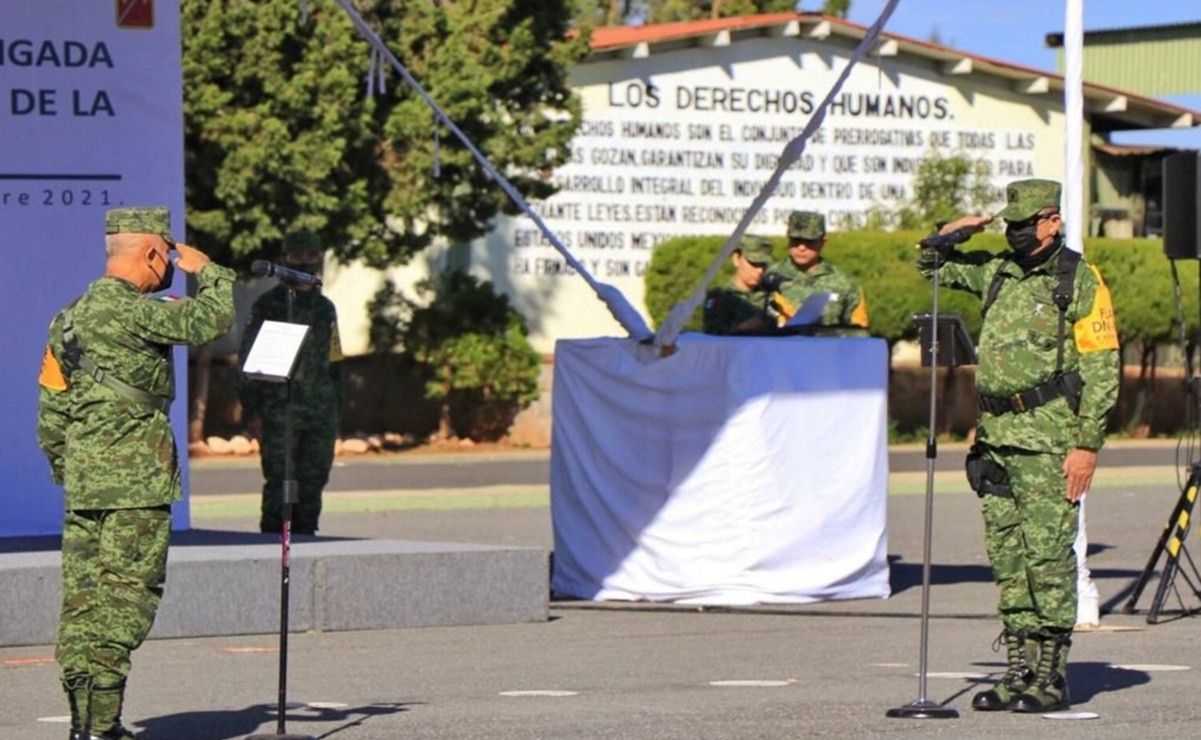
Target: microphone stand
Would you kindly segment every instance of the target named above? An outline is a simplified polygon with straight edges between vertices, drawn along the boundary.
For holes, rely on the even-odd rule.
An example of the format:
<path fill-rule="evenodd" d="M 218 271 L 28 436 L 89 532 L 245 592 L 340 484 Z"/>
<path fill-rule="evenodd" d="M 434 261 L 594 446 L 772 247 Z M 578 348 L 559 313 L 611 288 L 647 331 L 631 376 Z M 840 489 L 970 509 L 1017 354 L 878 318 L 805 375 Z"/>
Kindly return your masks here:
<path fill-rule="evenodd" d="M 927 698 L 928 637 L 929 627 L 929 595 L 931 576 L 931 565 L 934 477 L 937 454 L 937 443 L 935 435 L 937 392 L 937 373 L 939 354 L 938 296 L 940 256 L 936 256 L 932 282 L 933 292 L 931 315 L 929 421 L 929 426 L 926 446 L 927 472 L 925 502 L 924 539 L 922 577 L 922 594 L 920 628 L 919 686 L 917 699 L 909 704 L 887 710 L 886 717 L 893 718 L 938 719 L 959 718 L 959 713 L 955 709 L 943 706 Z"/>
<path fill-rule="evenodd" d="M 284 425 L 285 447 L 282 520 L 281 535 L 281 601 L 280 614 L 277 728 L 275 734 L 257 734 L 248 736 L 246 740 L 317 740 L 312 736 L 286 733 L 286 712 L 289 615 L 291 521 L 293 507 L 298 501 L 298 486 L 295 478 L 293 442 L 293 385 L 290 373 L 285 381 L 286 395 Z M 289 283 L 285 282 L 287 298 L 287 323 L 295 323 L 295 288 Z"/>

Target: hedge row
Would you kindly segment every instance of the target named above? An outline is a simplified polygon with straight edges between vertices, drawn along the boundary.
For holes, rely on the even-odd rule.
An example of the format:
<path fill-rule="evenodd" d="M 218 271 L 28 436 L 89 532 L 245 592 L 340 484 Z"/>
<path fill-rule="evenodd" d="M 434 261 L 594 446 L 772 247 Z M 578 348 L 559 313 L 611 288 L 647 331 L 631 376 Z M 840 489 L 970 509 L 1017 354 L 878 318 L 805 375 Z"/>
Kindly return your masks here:
<path fill-rule="evenodd" d="M 924 235 L 912 232 L 843 232 L 830 234 L 824 258 L 858 278 L 867 296 L 872 335 L 883 338 L 890 343 L 917 338 L 912 316 L 931 309 L 931 288 L 916 270 L 917 242 Z M 1136 342 L 1146 345 L 1179 339 L 1174 322 L 1176 312 L 1171 263 L 1163 254 L 1161 241 L 1152 239 L 1086 239 L 1085 256 L 1099 269 L 1112 292 L 1120 339 L 1124 346 Z M 698 286 L 706 268 L 727 237 L 722 236 L 677 238 L 657 245 L 645 278 L 647 308 L 656 325 L 665 318 L 671 307 Z M 1176 265 L 1180 276 L 1183 312 L 1190 338 L 1198 330 L 1198 270 L 1190 262 Z M 979 332 L 979 299 L 964 292 L 940 289 L 940 312 L 962 314 L 974 337 Z M 976 236 L 966 247 L 998 251 L 1006 247 L 1002 234 L 987 233 Z M 785 240 L 773 237 L 773 252 L 778 260 L 786 255 Z M 732 267 L 726 264 L 713 285 L 724 285 L 730 278 Z M 700 331 L 701 313 L 699 308 L 688 325 L 688 331 Z"/>

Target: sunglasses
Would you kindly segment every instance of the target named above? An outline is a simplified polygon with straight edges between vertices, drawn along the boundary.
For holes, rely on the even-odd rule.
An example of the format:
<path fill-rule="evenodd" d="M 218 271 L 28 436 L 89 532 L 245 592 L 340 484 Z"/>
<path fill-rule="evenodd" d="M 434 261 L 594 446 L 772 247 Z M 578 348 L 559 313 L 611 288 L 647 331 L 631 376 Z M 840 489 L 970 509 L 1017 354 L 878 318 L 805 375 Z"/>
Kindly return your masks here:
<path fill-rule="evenodd" d="M 1007 227 L 1017 228 L 1019 229 L 1033 226 L 1044 220 L 1060 215 L 1056 212 L 1042 213 L 1021 221 L 1006 221 Z"/>

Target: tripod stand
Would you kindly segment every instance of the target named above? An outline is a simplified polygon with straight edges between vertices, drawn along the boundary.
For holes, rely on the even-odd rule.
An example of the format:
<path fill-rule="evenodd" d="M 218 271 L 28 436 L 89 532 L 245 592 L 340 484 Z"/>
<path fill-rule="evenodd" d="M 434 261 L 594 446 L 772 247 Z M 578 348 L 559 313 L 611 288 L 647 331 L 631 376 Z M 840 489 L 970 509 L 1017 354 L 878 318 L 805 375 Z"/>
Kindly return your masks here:
<path fill-rule="evenodd" d="M 931 564 L 934 474 L 937 455 L 937 443 L 935 435 L 937 416 L 937 368 L 975 364 L 975 352 L 961 318 L 954 315 L 940 316 L 938 312 L 938 272 L 936 268 L 933 278 L 932 313 L 915 315 L 914 319 L 919 327 L 923 366 L 930 366 L 929 428 L 926 447 L 927 466 L 920 633 L 919 690 L 917 699 L 909 704 L 887 710 L 886 716 L 892 718 L 937 719 L 958 718 L 958 711 L 927 699 L 928 640 L 929 626 L 929 591 L 931 576 Z"/>
<path fill-rule="evenodd" d="M 1169 591 L 1175 592 L 1181 607 L 1181 617 L 1201 612 L 1201 606 L 1186 610 L 1173 581 L 1178 573 L 1197 597 L 1201 601 L 1201 573 L 1185 547 L 1189 522 L 1192 516 L 1201 482 L 1201 463 L 1194 461 L 1190 464 L 1190 474 L 1144 569 L 1137 580 L 1129 598 L 1123 607 L 1123 613 L 1132 614 L 1136 611 L 1136 604 L 1154 573 L 1161 556 L 1166 556 L 1159 583 L 1148 613 L 1147 622 L 1154 625 L 1158 622 Z M 1171 265 L 1181 345 L 1187 351 L 1180 287 L 1175 261 L 1171 259 Z M 1201 378 L 1193 377 L 1188 381 L 1188 394 L 1191 400 L 1189 408 L 1193 423 L 1199 421 L 1198 407 L 1201 403 Z M 1192 578 L 1179 566 L 1182 553 L 1192 573 Z M 1199 263 L 1199 280 L 1201 280 L 1201 263 Z"/>
<path fill-rule="evenodd" d="M 1144 569 L 1123 609 L 1126 614 L 1134 614 L 1138 600 L 1153 574 L 1160 557 L 1166 553 L 1166 558 L 1158 586 L 1147 616 L 1148 624 L 1157 624 L 1165 601 L 1169 591 L 1175 591 L 1179 601 L 1179 592 L 1174 583 L 1175 577 L 1178 573 L 1197 597 L 1201 600 L 1201 573 L 1184 545 L 1201 481 L 1201 463 L 1192 463 L 1190 476 Z M 1181 617 L 1201 612 L 1201 606 L 1186 610 L 1181 601 Z M 1192 578 L 1179 566 L 1182 553 L 1192 573 Z"/>

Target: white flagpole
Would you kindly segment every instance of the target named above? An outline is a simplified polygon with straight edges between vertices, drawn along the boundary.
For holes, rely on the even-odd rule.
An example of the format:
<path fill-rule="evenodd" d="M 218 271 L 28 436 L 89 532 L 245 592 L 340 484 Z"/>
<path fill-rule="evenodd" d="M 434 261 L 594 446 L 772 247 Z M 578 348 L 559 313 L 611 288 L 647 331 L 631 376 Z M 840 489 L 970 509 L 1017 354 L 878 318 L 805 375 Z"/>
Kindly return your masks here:
<path fill-rule="evenodd" d="M 1064 207 L 1063 214 L 1066 246 L 1083 255 L 1083 238 L 1088 221 L 1083 200 L 1085 143 L 1083 139 L 1083 0 L 1067 0 L 1066 4 L 1064 41 L 1065 65 L 1065 118 L 1066 122 L 1065 141 Z"/>

